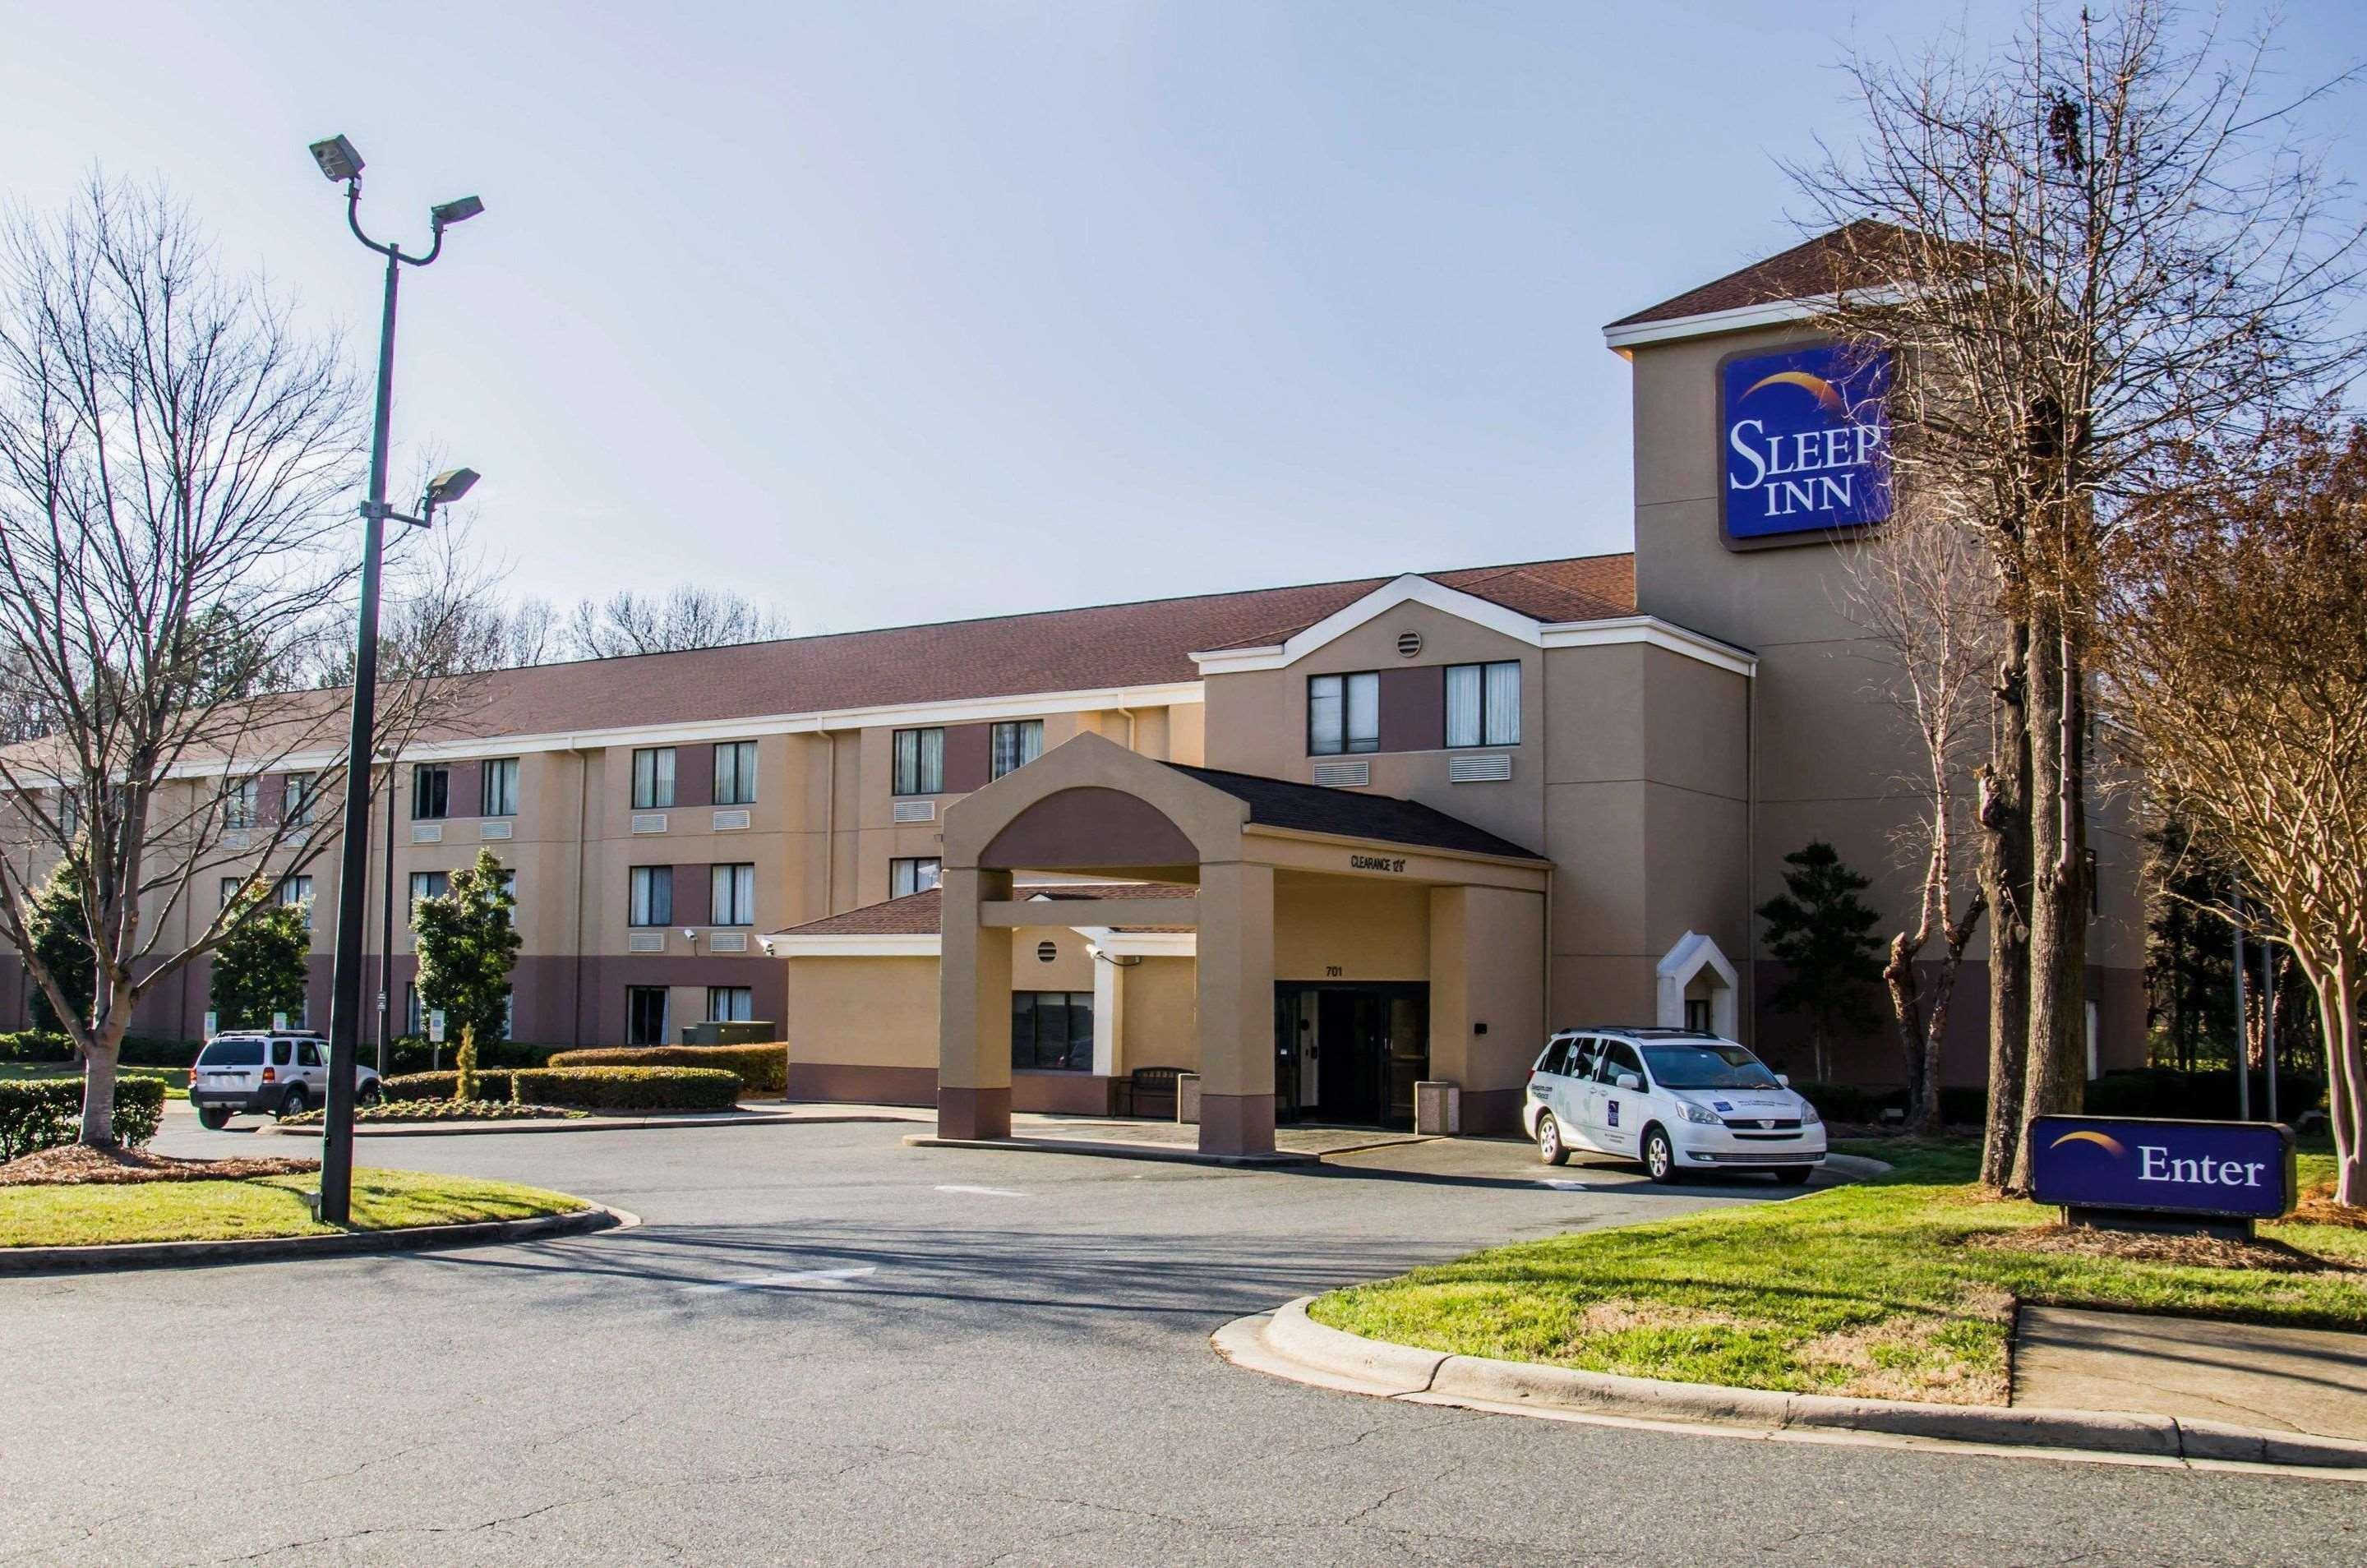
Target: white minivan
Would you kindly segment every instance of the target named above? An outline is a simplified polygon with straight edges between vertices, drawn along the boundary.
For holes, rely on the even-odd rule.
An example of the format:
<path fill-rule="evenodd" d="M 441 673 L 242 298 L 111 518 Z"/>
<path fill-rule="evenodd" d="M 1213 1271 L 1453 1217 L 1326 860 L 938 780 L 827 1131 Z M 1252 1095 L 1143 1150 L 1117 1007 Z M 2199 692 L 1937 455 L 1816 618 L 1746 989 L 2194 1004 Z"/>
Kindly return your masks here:
<path fill-rule="evenodd" d="M 1680 1181 L 1689 1170 L 1761 1170 L 1789 1185 L 1805 1183 L 1827 1155 L 1825 1131 L 1818 1111 L 1742 1044 L 1714 1035 L 1676 1028 L 1598 1027 L 1557 1032 L 1532 1069 L 1524 1101 L 1523 1122 L 1544 1162 L 1561 1166 L 1572 1152 L 1593 1152 L 1638 1160 L 1656 1182 Z"/>

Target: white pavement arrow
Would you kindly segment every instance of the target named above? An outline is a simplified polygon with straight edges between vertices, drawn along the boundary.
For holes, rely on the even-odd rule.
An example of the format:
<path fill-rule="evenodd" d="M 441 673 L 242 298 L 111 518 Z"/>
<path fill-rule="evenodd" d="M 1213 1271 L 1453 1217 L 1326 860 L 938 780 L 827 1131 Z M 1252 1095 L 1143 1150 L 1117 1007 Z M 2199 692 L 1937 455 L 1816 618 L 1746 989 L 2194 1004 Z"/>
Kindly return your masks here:
<path fill-rule="evenodd" d="M 827 1269 L 777 1272 L 733 1280 L 702 1284 L 685 1287 L 689 1294 L 769 1289 L 841 1289 L 854 1280 L 876 1273 L 875 1265 Z"/>
<path fill-rule="evenodd" d="M 1011 1198 L 1024 1198 L 1028 1195 L 1021 1191 L 981 1186 L 957 1185 L 938 1185 L 935 1189 L 938 1192 Z"/>

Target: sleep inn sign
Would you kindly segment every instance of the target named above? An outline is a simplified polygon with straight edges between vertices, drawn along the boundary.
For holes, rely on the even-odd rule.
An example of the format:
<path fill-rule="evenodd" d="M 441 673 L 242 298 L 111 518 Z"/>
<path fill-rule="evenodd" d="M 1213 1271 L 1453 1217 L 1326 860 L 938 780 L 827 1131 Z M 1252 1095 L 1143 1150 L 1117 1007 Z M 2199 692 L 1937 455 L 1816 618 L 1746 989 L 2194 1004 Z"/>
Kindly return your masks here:
<path fill-rule="evenodd" d="M 1730 546 L 1813 541 L 1830 533 L 1882 521 L 1890 513 L 1886 399 L 1892 372 L 1888 353 L 1837 343 L 1732 355 L 1720 366 L 1721 509 L 1725 537 Z"/>

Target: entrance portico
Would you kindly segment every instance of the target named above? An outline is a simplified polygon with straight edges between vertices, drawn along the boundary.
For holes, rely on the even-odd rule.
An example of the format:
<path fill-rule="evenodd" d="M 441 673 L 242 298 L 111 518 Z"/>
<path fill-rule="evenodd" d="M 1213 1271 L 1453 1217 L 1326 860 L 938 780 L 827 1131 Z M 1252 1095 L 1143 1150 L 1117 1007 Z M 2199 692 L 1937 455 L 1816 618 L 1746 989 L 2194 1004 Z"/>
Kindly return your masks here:
<path fill-rule="evenodd" d="M 1278 983 L 1312 985 L 1372 977 L 1365 964 L 1386 947 L 1392 984 L 1427 987 L 1428 1074 L 1463 1088 L 1467 1127 L 1512 1122 L 1523 1076 L 1544 1032 L 1547 863 L 1530 851 L 1416 802 L 1157 761 L 1091 734 L 1079 736 L 952 806 L 944 816 L 938 1133 L 965 1139 L 1010 1135 L 1014 929 L 1046 924 L 1042 886 L 1014 897 L 1014 872 L 1195 886 L 1192 898 L 1099 897 L 1092 908 L 1097 927 L 1188 928 L 1195 935 L 1194 1007 L 1203 1152 L 1232 1155 L 1271 1152 L 1276 1119 Z M 1322 930 L 1282 930 L 1285 967 L 1325 973 L 1277 973 L 1277 919 Z"/>

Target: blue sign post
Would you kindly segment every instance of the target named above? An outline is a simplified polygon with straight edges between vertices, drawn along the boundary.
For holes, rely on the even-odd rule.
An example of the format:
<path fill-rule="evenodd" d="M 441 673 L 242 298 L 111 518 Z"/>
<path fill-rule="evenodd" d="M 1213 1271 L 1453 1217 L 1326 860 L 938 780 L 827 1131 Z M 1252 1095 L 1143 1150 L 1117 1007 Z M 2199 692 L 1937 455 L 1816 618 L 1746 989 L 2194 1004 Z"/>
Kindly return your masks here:
<path fill-rule="evenodd" d="M 2291 1129 L 2278 1123 L 2053 1115 L 2037 1117 L 2031 1125 L 2033 1197 L 2039 1202 L 2063 1205 L 2071 1223 L 2233 1231 L 2248 1235 L 2258 1219 L 2276 1219 L 2292 1211 L 2297 1191 L 2294 1144 Z"/>
<path fill-rule="evenodd" d="M 1811 542 L 1800 536 L 1820 536 L 1883 521 L 1891 512 L 1887 400 L 1892 369 L 1888 352 L 1845 344 L 1826 344 L 1731 356 L 1720 365 L 1721 525 L 1729 547 Z"/>

